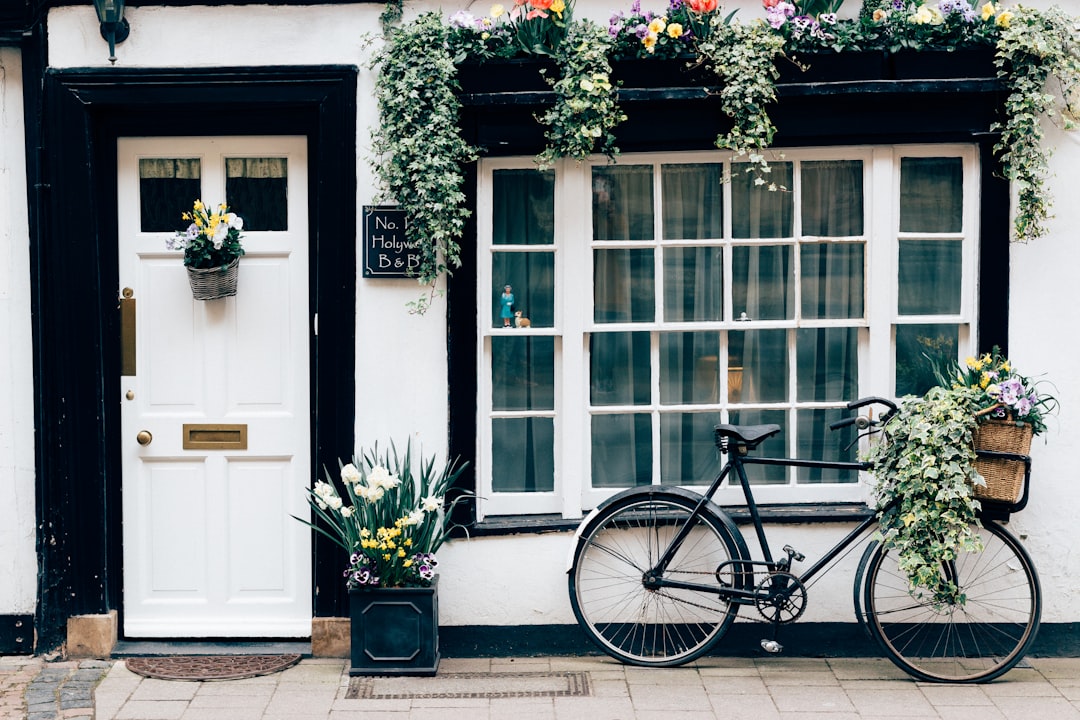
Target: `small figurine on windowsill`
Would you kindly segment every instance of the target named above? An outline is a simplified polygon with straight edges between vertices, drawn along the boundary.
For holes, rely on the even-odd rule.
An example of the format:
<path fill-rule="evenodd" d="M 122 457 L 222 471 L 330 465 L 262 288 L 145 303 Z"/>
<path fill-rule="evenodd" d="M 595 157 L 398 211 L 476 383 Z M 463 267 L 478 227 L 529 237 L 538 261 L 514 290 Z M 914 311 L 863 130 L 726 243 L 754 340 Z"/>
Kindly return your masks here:
<path fill-rule="evenodd" d="M 504 328 L 509 328 L 511 321 L 514 317 L 513 307 L 515 300 L 511 285 L 508 284 L 504 286 L 504 290 L 500 298 L 500 316 L 502 319 Z"/>
<path fill-rule="evenodd" d="M 523 312 L 519 310 L 514 313 L 514 323 L 515 327 L 520 328 L 527 328 L 531 327 L 531 322 L 528 317 L 523 317 Z"/>

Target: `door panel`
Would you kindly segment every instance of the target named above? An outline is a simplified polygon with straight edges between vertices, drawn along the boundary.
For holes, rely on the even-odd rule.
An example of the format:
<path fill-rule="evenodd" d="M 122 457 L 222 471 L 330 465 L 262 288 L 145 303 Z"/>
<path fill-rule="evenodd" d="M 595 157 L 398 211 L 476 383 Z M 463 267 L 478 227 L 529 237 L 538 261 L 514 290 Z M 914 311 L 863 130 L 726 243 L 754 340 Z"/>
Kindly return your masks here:
<path fill-rule="evenodd" d="M 309 344 L 306 139 L 280 137 L 122 138 L 118 142 L 120 288 L 131 288 L 136 302 L 136 375 L 121 378 L 124 541 L 124 632 L 127 637 L 306 637 L 311 628 L 310 532 L 289 515 L 305 516 L 310 457 Z M 208 302 L 193 300 L 179 251 L 166 250 L 162 217 L 175 216 L 175 229 L 182 229 L 181 215 L 198 196 L 209 206 L 225 201 L 246 220 L 237 296 Z M 196 449 L 185 441 L 184 425 L 211 427 L 224 424 L 246 427 L 246 448 Z M 145 446 L 135 440 L 142 430 L 153 438 Z"/>

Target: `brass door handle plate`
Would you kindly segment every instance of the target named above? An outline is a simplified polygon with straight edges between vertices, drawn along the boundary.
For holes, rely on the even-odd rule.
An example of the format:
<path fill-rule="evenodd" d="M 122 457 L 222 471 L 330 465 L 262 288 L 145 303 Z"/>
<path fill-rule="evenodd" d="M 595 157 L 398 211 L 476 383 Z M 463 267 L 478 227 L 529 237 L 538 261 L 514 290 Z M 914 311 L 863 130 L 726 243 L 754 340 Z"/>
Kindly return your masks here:
<path fill-rule="evenodd" d="M 140 446 L 146 446 L 151 443 L 153 438 L 151 433 L 147 430 L 143 430 L 138 432 L 136 436 L 136 440 Z"/>

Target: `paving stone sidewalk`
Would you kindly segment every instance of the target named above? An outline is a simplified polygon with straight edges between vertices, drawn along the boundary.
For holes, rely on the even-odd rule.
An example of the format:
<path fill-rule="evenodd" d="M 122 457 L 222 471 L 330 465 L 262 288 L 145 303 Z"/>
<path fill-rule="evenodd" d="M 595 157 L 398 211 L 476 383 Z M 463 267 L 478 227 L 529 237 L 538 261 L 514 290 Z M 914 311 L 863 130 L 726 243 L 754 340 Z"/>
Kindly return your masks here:
<path fill-rule="evenodd" d="M 968 686 L 915 683 L 884 659 L 708 658 L 687 667 L 664 669 L 626 667 L 602 657 L 548 657 L 538 658 L 444 659 L 435 680 L 446 680 L 441 694 L 432 678 L 363 679 L 364 690 L 358 694 L 341 660 L 310 659 L 277 674 L 235 681 L 181 682 L 147 679 L 129 672 L 122 661 L 116 662 L 95 692 L 96 720 L 442 720 L 457 717 L 481 720 L 698 720 L 753 718 L 757 720 L 921 720 L 1080 720 L 1080 659 L 1030 659 L 1031 667 L 1017 668 L 995 683 Z M 559 676 L 585 677 L 573 684 L 580 692 L 553 691 Z"/>

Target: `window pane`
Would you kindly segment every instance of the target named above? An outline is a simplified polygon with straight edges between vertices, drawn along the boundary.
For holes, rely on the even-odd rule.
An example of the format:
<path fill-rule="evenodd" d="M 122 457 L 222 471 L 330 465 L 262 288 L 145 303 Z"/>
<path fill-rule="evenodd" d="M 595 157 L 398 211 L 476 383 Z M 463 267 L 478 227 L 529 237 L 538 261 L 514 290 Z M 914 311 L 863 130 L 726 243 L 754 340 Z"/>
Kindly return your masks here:
<path fill-rule="evenodd" d="M 862 318 L 864 314 L 864 259 L 865 249 L 863 243 L 809 243 L 801 245 L 802 315 L 808 319 L 825 319 Z"/>
<path fill-rule="evenodd" d="M 661 482 L 665 484 L 684 485 L 707 485 L 717 476 L 721 466 L 713 435 L 713 427 L 717 423 L 718 415 L 707 413 L 662 414 L 660 427 L 661 435 Z"/>
<path fill-rule="evenodd" d="M 858 330 L 854 328 L 821 328 L 817 329 L 800 329 L 796 331 L 797 354 L 797 402 L 809 402 L 850 401 L 858 396 Z"/>
<path fill-rule="evenodd" d="M 594 415 L 591 422 L 592 438 L 592 486 L 600 488 L 617 488 L 650 485 L 652 481 L 652 449 L 651 416 L 647 414 L 621 414 L 617 415 Z"/>
<path fill-rule="evenodd" d="M 797 457 L 806 459 L 853 462 L 857 461 L 858 445 L 853 443 L 857 432 L 853 425 L 836 431 L 831 431 L 828 426 L 832 423 L 850 416 L 852 412 L 842 408 L 806 409 L 796 411 L 797 427 Z M 803 483 L 858 483 L 858 471 L 812 468 L 797 468 L 796 473 L 797 481 Z"/>
<path fill-rule="evenodd" d="M 762 330 L 729 333 L 729 378 L 734 379 L 736 370 L 741 370 L 739 388 L 731 387 L 732 402 L 752 403 L 771 402 L 783 402 L 788 400 L 788 359 L 786 330 Z"/>
<path fill-rule="evenodd" d="M 492 483 L 494 492 L 552 492 L 554 488 L 554 424 L 552 418 L 498 418 L 492 420 Z"/>
<path fill-rule="evenodd" d="M 286 158 L 227 158 L 226 163 L 226 195 L 230 210 L 243 218 L 245 230 L 262 231 L 288 231 L 287 203 L 288 177 Z"/>
<path fill-rule="evenodd" d="M 599 323 L 640 322 L 652 322 L 655 318 L 654 253 L 652 249 L 642 250 L 618 249 L 618 250 L 594 250 L 594 320 Z"/>
<path fill-rule="evenodd" d="M 801 167 L 802 186 L 801 192 L 802 235 L 824 237 L 858 236 L 863 234 L 863 166 L 860 160 L 804 162 Z"/>
<path fill-rule="evenodd" d="M 716 403 L 719 399 L 719 358 L 720 338 L 718 333 L 701 332 L 697 333 L 665 333 L 660 336 L 660 402 L 666 404 Z"/>
<path fill-rule="evenodd" d="M 790 245 L 778 246 L 754 246 L 733 248 L 732 308 L 735 319 L 764 320 L 792 319 L 794 311 L 794 289 L 791 280 L 793 273 L 793 251 Z"/>
<path fill-rule="evenodd" d="M 924 325 L 901 325 L 895 327 L 896 349 L 895 363 L 896 373 L 896 396 L 913 395 L 921 396 L 931 387 L 937 384 L 936 373 L 943 370 L 958 358 L 959 326 L 954 324 L 928 324 Z"/>
<path fill-rule="evenodd" d="M 140 231 L 145 232 L 171 232 L 186 229 L 190 222 L 182 220 L 182 213 L 191 212 L 194 201 L 201 198 L 201 164 L 199 159 L 139 159 L 140 181 Z"/>
<path fill-rule="evenodd" d="M 521 170 L 495 170 L 492 177 L 493 223 L 493 243 L 497 245 L 506 244 L 535 245 L 554 244 L 554 192 L 555 180 L 554 171 Z"/>
<path fill-rule="evenodd" d="M 900 198 L 900 232 L 962 232 L 963 194 L 963 159 L 956 157 L 939 158 L 901 158 Z"/>
<path fill-rule="evenodd" d="M 670 322 L 685 322 L 723 319 L 723 249 L 716 247 L 668 247 L 663 250 L 664 266 L 664 320 Z"/>
<path fill-rule="evenodd" d="M 923 240 L 911 241 L 901 240 L 899 244 L 898 313 L 904 315 L 958 314 L 961 309 L 962 263 L 962 242 L 958 240 Z"/>
<path fill-rule="evenodd" d="M 648 332 L 596 333 L 590 337 L 590 398 L 593 405 L 615 405 L 648 404 L 650 400 L 650 337 Z"/>
<path fill-rule="evenodd" d="M 521 317 L 527 318 L 533 327 L 554 327 L 554 297 L 555 291 L 554 252 L 495 252 L 492 259 L 492 323 L 494 327 L 513 327 L 521 323 L 515 314 L 521 311 Z"/>
<path fill-rule="evenodd" d="M 492 338 L 492 404 L 494 410 L 554 410 L 554 337 L 513 337 L 497 336 Z"/>
<path fill-rule="evenodd" d="M 595 240 L 608 241 L 633 240 L 650 240 L 654 238 L 653 206 L 653 178 L 651 166 L 614 166 L 592 168 L 593 205 L 593 236 Z"/>
<path fill-rule="evenodd" d="M 698 164 L 664 165 L 661 170 L 662 181 L 663 237 L 667 239 L 712 239 L 722 237 L 722 181 L 723 165 L 718 163 Z"/>
<path fill-rule="evenodd" d="M 730 424 L 745 425 L 775 424 L 781 426 L 781 432 L 771 437 L 760 446 L 756 454 L 760 456 L 782 457 L 787 455 L 787 413 L 782 410 L 741 410 L 730 413 Z M 745 470 L 751 484 L 788 484 L 788 469 L 780 466 L 746 465 Z M 738 484 L 738 478 L 733 478 L 729 481 L 734 485 Z"/>
<path fill-rule="evenodd" d="M 734 238 L 770 238 L 791 237 L 793 232 L 794 201 L 792 193 L 787 191 L 769 191 L 766 186 L 755 185 L 755 175 L 746 171 L 752 167 L 747 162 L 733 165 L 731 186 L 732 198 L 732 230 Z M 792 184 L 793 166 L 790 162 L 770 162 L 771 173 L 770 182 L 790 188 Z"/>

